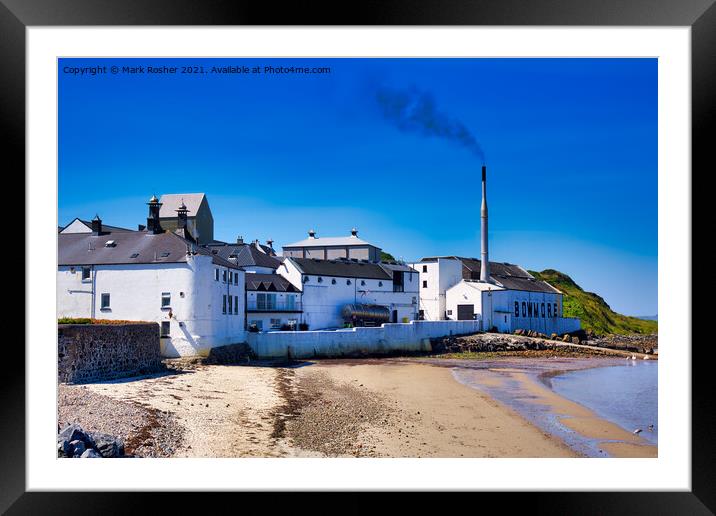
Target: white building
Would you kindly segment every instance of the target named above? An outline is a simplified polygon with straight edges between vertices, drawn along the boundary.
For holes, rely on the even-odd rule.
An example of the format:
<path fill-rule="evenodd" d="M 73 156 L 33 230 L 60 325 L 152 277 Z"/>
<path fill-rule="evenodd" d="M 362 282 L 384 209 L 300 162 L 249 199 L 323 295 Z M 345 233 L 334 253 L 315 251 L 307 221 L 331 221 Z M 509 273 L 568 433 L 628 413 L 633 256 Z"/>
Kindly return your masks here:
<path fill-rule="evenodd" d="M 350 236 L 342 237 L 318 237 L 313 229 L 308 232 L 309 238 L 283 246 L 283 257 L 325 259 L 329 260 L 345 258 L 372 261 L 376 262 L 381 260 L 381 249 L 372 244 L 357 237 L 358 231 L 353 227 Z"/>
<path fill-rule="evenodd" d="M 302 312 L 301 291 L 284 277 L 277 274 L 246 273 L 246 327 L 250 330 L 252 326 L 258 331 L 286 330 L 291 329 L 297 330 L 301 320 Z"/>
<path fill-rule="evenodd" d="M 158 215 L 158 203 L 154 197 L 150 203 L 150 214 L 146 231 L 106 231 L 98 217 L 93 221 L 93 232 L 58 234 L 57 317 L 86 318 L 143 321 L 156 321 L 161 335 L 161 352 L 165 356 L 206 355 L 212 347 L 245 341 L 245 273 L 236 265 L 194 244 L 176 233 L 162 230 Z"/>
<path fill-rule="evenodd" d="M 508 263 L 490 262 L 490 281 L 481 281 L 481 261 L 474 258 L 448 256 L 426 258 L 411 265 L 420 273 L 421 293 L 420 297 L 422 317 L 427 320 L 463 320 L 482 318 L 484 331 L 495 328 L 501 332 L 511 332 L 517 329 L 533 330 L 548 334 L 573 331 L 579 328 L 579 320 L 562 317 L 562 292 L 545 282 L 538 280 L 522 267 Z"/>
<path fill-rule="evenodd" d="M 486 168 L 483 164 L 482 171 L 481 239 L 481 259 L 450 256 L 425 258 L 411 265 L 420 273 L 420 318 L 428 320 L 463 320 L 480 319 L 483 331 L 511 332 L 517 329 L 534 330 L 545 334 L 570 332 L 580 328 L 580 319 L 563 317 L 561 292 L 547 283 L 536 279 L 525 269 L 517 265 L 489 261 L 488 242 L 488 214 L 486 188 Z"/>
<path fill-rule="evenodd" d="M 343 327 L 342 309 L 348 304 L 366 304 L 383 306 L 388 308 L 391 322 L 403 322 L 417 319 L 419 289 L 418 284 L 418 273 L 407 265 L 391 262 L 376 263 L 357 260 L 327 260 L 303 258 L 286 258 L 276 271 L 302 290 L 302 310 L 300 322 L 306 323 L 311 330 Z"/>

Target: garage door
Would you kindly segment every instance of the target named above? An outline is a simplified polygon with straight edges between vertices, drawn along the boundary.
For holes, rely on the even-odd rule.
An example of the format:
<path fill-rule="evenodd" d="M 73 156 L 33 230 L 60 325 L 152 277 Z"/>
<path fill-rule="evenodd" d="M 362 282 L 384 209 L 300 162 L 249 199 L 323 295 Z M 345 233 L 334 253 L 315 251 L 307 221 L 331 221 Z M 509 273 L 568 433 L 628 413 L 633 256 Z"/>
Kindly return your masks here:
<path fill-rule="evenodd" d="M 458 320 L 474 320 L 474 304 L 469 305 L 458 305 L 457 310 Z"/>

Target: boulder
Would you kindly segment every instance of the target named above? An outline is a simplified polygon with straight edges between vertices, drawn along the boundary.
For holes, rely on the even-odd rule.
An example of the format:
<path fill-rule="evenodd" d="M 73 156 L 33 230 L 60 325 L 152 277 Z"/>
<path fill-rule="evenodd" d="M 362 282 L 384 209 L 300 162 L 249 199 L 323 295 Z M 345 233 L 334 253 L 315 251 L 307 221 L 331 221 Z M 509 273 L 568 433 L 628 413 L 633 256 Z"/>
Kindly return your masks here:
<path fill-rule="evenodd" d="M 72 423 L 59 432 L 58 437 L 58 442 L 61 440 L 65 440 L 71 442 L 76 440 L 85 441 L 87 437 L 86 433 L 84 431 L 80 425 L 76 423 Z"/>
<path fill-rule="evenodd" d="M 579 344 L 580 342 L 579 337 L 575 336 L 571 338 L 571 340 L 573 344 Z"/>
<path fill-rule="evenodd" d="M 92 436 L 95 443 L 95 448 L 103 457 L 108 458 L 120 457 L 124 455 L 124 444 L 121 438 L 107 434 L 99 433 L 93 433 Z"/>
<path fill-rule="evenodd" d="M 91 448 L 90 449 L 86 449 L 80 456 L 80 458 L 102 458 L 102 455 L 95 450 Z"/>
<path fill-rule="evenodd" d="M 84 453 L 86 449 L 85 443 L 80 440 L 74 440 L 69 443 L 72 448 L 72 456 L 76 458 L 80 457 Z"/>
<path fill-rule="evenodd" d="M 58 437 L 57 444 L 58 457 L 71 457 L 73 453 L 73 449 L 68 440 L 62 439 Z"/>

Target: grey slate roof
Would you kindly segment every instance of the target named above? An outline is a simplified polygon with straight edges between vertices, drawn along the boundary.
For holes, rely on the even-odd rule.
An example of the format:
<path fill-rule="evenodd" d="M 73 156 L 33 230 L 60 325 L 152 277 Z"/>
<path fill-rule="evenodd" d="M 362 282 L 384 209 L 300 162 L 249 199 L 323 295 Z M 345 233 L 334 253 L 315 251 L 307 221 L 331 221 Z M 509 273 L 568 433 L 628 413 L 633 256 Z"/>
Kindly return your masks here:
<path fill-rule="evenodd" d="M 325 260 L 306 258 L 287 258 L 294 262 L 303 273 L 308 275 L 374 279 L 388 280 L 392 280 L 392 273 L 389 273 L 377 263 L 363 261 L 343 260 Z"/>
<path fill-rule="evenodd" d="M 277 274 L 247 273 L 245 277 L 246 279 L 246 291 L 266 291 L 289 292 L 301 292 L 285 278 Z"/>
<path fill-rule="evenodd" d="M 229 260 L 241 267 L 252 266 L 257 266 L 275 269 L 279 267 L 281 262 L 275 257 L 267 254 L 259 250 L 252 244 L 220 244 L 212 243 L 206 247 L 211 253 L 224 259 Z"/>
<path fill-rule="evenodd" d="M 401 264 L 396 262 L 380 262 L 379 265 L 390 274 L 391 278 L 393 277 L 393 272 L 396 271 L 408 272 L 417 273 L 418 271 L 405 264 Z"/>
<path fill-rule="evenodd" d="M 172 232 L 166 232 L 154 235 L 146 231 L 109 231 L 98 236 L 88 233 L 58 234 L 58 265 L 92 265 L 182 263 L 187 261 L 187 245 L 191 246 L 191 243 Z M 218 256 L 214 256 L 208 250 L 194 245 L 193 249 L 199 254 L 211 256 L 214 264 L 220 265 L 231 268 L 238 269 L 236 265 Z M 112 245 L 106 246 L 109 241 Z"/>
<path fill-rule="evenodd" d="M 114 226 L 108 225 L 103 222 L 102 227 L 103 231 L 135 231 L 135 230 Z M 62 231 L 76 220 L 78 220 L 89 229 L 91 230 L 92 226 L 91 221 L 82 220 L 82 219 L 77 218 L 69 222 L 66 226 L 58 228 L 58 231 Z"/>
<path fill-rule="evenodd" d="M 494 262 L 490 261 L 490 276 L 493 280 L 507 289 L 551 293 L 560 293 L 560 291 L 547 283 L 536 279 L 523 268 L 518 265 L 501 262 Z M 434 257 L 424 258 L 420 261 L 427 262 L 435 261 L 439 258 L 443 258 L 459 260 L 462 264 L 462 271 L 463 279 L 470 280 L 476 280 L 480 278 L 481 261 L 479 259 L 454 256 L 447 256 L 443 257 Z"/>

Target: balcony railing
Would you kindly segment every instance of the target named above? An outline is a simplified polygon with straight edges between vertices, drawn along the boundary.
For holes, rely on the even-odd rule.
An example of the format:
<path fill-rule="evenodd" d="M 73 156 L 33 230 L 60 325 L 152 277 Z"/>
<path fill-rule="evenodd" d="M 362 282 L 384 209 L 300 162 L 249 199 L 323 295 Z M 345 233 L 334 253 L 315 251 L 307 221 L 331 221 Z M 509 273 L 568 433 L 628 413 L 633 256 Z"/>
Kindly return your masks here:
<path fill-rule="evenodd" d="M 268 303 L 258 302 L 250 300 L 247 304 L 247 311 L 270 312 L 298 312 L 302 311 L 300 300 L 292 303 L 283 301 L 272 303 Z"/>

